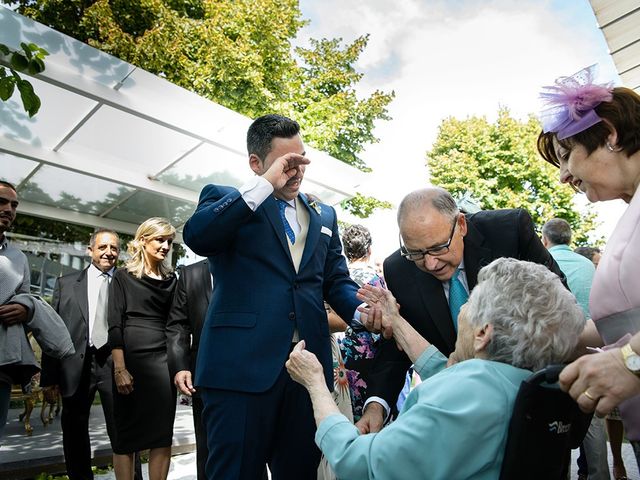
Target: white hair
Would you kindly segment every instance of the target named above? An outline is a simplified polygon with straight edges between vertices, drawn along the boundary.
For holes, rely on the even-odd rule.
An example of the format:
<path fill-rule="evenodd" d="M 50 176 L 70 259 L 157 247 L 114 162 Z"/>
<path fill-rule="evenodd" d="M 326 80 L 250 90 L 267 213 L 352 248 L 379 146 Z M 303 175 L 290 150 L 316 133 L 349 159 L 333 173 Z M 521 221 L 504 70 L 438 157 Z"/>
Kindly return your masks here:
<path fill-rule="evenodd" d="M 493 334 L 486 351 L 488 359 L 535 371 L 551 364 L 567 362 L 577 345 L 579 335 L 583 331 L 586 320 L 573 295 L 563 285 L 558 276 L 540 264 L 508 258 L 501 258 L 494 261 L 479 272 L 477 285 L 470 296 L 467 307 L 467 319 L 474 328 L 489 324 L 493 325 Z"/>

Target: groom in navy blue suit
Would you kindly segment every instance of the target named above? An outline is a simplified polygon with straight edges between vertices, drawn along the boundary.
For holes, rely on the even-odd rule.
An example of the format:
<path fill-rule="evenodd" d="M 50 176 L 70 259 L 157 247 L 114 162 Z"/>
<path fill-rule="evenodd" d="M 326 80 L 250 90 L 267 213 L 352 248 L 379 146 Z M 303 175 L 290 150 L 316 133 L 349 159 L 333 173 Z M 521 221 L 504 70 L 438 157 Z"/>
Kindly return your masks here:
<path fill-rule="evenodd" d="M 323 299 L 344 319 L 352 319 L 359 302 L 356 298 L 357 285 L 350 279 L 345 259 L 342 255 L 335 211 L 331 206 L 310 201 L 299 190 L 308 163 L 297 122 L 278 115 L 266 115 L 255 120 L 248 130 L 247 141 L 250 168 L 257 175 L 239 189 L 215 185 L 207 185 L 201 193 L 198 207 L 183 229 L 185 242 L 198 255 L 207 256 L 216 281 L 200 342 L 195 383 L 203 398 L 209 453 L 206 469 L 208 479 L 260 479 L 266 462 L 274 479 L 315 480 L 320 453 L 314 443 L 315 424 L 308 393 L 289 377 L 284 365 L 295 342 L 304 339 L 308 350 L 316 354 L 323 366 L 327 384 L 333 390 L 333 372 L 328 323 Z"/>

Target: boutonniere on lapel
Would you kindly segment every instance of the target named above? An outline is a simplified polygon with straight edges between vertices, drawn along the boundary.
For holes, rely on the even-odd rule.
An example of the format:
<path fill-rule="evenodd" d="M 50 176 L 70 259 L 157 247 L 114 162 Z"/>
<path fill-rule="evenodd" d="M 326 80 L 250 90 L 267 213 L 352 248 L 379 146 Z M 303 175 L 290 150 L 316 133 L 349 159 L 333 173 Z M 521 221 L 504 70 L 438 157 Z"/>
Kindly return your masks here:
<path fill-rule="evenodd" d="M 319 216 L 321 212 L 321 205 L 315 200 L 311 200 L 309 203 L 309 207 L 313 209 Z"/>

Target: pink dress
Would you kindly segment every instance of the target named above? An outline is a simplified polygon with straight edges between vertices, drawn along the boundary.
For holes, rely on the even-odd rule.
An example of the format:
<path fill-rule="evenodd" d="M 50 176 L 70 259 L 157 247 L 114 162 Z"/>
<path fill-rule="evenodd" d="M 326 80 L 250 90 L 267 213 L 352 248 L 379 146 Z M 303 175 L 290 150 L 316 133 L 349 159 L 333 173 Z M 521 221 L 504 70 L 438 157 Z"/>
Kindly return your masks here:
<path fill-rule="evenodd" d="M 620 219 L 614 231 L 609 240 L 594 277 L 590 295 L 590 311 L 593 319 L 597 326 L 598 320 L 613 314 L 640 307 L 640 194 L 637 190 L 624 214 Z M 629 440 L 640 440 L 640 395 L 620 404 L 620 410 Z"/>

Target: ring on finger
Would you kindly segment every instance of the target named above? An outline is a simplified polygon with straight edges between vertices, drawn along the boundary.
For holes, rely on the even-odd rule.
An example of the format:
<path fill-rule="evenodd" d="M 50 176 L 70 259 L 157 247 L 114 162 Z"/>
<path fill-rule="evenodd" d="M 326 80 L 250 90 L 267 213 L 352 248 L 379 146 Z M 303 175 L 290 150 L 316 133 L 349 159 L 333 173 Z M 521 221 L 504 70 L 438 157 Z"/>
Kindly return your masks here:
<path fill-rule="evenodd" d="M 583 393 L 586 397 L 592 401 L 596 401 L 596 398 L 591 395 L 588 390 L 587 388 Z"/>

